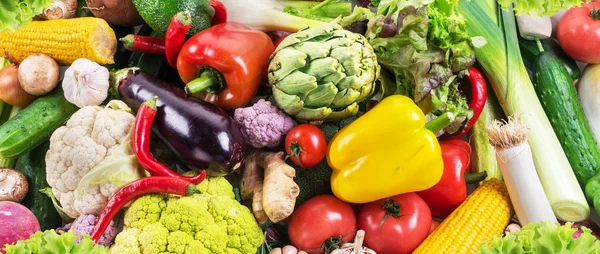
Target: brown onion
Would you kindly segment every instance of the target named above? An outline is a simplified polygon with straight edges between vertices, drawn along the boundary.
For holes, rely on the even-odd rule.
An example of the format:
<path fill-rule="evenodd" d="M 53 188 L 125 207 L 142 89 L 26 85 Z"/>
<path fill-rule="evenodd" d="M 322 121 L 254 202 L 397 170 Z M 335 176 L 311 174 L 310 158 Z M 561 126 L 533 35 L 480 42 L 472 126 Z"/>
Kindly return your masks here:
<path fill-rule="evenodd" d="M 2 100 L 8 104 L 19 108 L 23 108 L 27 106 L 33 102 L 36 97 L 27 93 L 20 85 L 18 79 L 18 68 L 14 63 L 3 68 L 0 72 L 0 100 Z"/>

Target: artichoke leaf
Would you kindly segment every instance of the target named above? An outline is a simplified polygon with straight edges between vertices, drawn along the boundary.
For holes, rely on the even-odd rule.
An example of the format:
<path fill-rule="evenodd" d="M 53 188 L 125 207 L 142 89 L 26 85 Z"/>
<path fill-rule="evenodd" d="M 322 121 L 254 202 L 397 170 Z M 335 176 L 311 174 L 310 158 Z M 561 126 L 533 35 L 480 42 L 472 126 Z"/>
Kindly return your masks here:
<path fill-rule="evenodd" d="M 317 88 L 313 90 L 308 94 L 304 100 L 304 106 L 308 108 L 319 108 L 328 106 L 334 99 L 339 89 L 332 83 L 327 83 L 318 86 Z"/>
<path fill-rule="evenodd" d="M 285 93 L 292 95 L 297 95 L 302 99 L 312 90 L 317 88 L 318 84 L 317 85 L 317 80 L 314 76 L 298 71 L 296 71 L 291 74 L 287 76 L 280 81 L 274 84 L 276 87 Z"/>
<path fill-rule="evenodd" d="M 338 60 L 334 58 L 330 57 L 325 57 L 327 58 L 322 58 L 313 60 L 303 72 L 307 74 L 315 77 L 319 80 L 338 71 L 341 66 Z"/>
<path fill-rule="evenodd" d="M 332 49 L 332 47 L 326 44 L 319 42 L 312 42 L 308 41 L 310 42 L 305 42 L 297 44 L 293 47 L 297 51 L 301 52 L 307 56 L 309 61 L 321 58 L 323 58 L 327 57 Z"/>
<path fill-rule="evenodd" d="M 336 109 L 339 108 L 345 107 L 352 104 L 352 103 L 356 102 L 360 95 L 360 92 L 357 91 L 352 89 L 346 89 L 339 91 L 335 98 L 334 99 L 331 104 L 331 107 Z"/>
<path fill-rule="evenodd" d="M 297 70 L 306 66 L 307 62 L 307 55 L 299 51 L 288 48 L 282 50 L 272 58 L 268 68 L 268 79 L 269 83 L 277 83 L 282 79 L 286 77 Z"/>
<path fill-rule="evenodd" d="M 341 65 L 342 65 L 344 70 L 347 75 L 352 76 L 356 75 L 360 73 L 360 69 L 362 66 L 361 61 L 362 57 L 361 48 L 351 47 L 353 48 L 336 48 L 331 51 L 331 56 L 338 60 Z"/>
<path fill-rule="evenodd" d="M 299 97 L 295 95 L 291 95 L 287 94 L 279 89 L 275 86 L 272 90 L 273 92 L 273 96 L 278 107 L 284 111 L 289 115 L 293 116 L 297 114 L 304 106 L 304 102 Z"/>
<path fill-rule="evenodd" d="M 352 103 L 352 104 L 342 110 L 333 112 L 327 117 L 326 121 L 329 122 L 335 122 L 343 120 L 353 116 L 357 115 L 358 111 L 359 111 L 359 107 L 358 103 Z"/>
<path fill-rule="evenodd" d="M 331 108 L 327 107 L 323 107 L 314 109 L 308 108 L 303 108 L 296 114 L 293 116 L 299 119 L 303 119 L 305 121 L 319 121 L 323 119 L 326 119 L 333 111 Z"/>

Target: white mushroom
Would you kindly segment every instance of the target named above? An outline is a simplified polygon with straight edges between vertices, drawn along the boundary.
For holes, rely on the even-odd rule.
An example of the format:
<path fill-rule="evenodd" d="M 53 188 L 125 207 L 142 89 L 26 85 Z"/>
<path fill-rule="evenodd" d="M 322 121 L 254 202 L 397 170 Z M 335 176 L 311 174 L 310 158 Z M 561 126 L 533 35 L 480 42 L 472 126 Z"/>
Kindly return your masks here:
<path fill-rule="evenodd" d="M 20 172 L 13 169 L 4 168 L 0 168 L 0 201 L 9 201 L 18 202 L 22 201 L 25 197 L 28 191 L 28 184 L 25 176 Z"/>

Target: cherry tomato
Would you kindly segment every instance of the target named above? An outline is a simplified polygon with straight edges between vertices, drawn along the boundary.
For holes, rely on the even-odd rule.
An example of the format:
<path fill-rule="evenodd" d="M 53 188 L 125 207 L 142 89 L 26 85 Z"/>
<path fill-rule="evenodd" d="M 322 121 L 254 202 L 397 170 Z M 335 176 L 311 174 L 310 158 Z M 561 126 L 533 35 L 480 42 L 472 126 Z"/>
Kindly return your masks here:
<path fill-rule="evenodd" d="M 354 238 L 357 230 L 356 217 L 354 212 L 349 204 L 342 201 L 331 195 L 320 195 L 310 199 L 298 207 L 292 214 L 288 227 L 288 234 L 292 244 L 294 246 L 309 253 L 320 254 L 325 252 L 322 247 L 327 240 L 333 237 L 344 242 L 351 242 Z"/>
<path fill-rule="evenodd" d="M 569 56 L 578 61 L 594 64 L 600 63 L 600 51 L 596 48 L 600 43 L 600 3 L 596 2 L 591 2 L 578 7 L 572 8 L 565 13 L 559 22 L 557 28 L 557 36 L 562 48 Z"/>
<path fill-rule="evenodd" d="M 285 140 L 286 152 L 291 159 L 296 165 L 306 168 L 315 166 L 321 162 L 325 157 L 327 146 L 327 142 L 321 130 L 316 126 L 309 124 L 302 124 L 295 127 L 288 132 Z"/>
<path fill-rule="evenodd" d="M 365 231 L 364 245 L 369 247 L 379 254 L 395 254 L 412 253 L 426 238 L 431 228 L 432 218 L 430 210 L 424 200 L 419 197 L 416 193 L 407 193 L 365 204 L 358 213 L 358 228 Z"/>

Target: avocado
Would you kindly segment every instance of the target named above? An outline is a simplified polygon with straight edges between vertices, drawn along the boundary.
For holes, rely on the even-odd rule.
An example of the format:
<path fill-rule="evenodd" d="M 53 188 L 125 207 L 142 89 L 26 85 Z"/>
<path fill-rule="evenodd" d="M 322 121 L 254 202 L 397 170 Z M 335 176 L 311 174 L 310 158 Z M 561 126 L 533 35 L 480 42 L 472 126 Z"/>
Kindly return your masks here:
<path fill-rule="evenodd" d="M 155 0 L 151 1 L 145 0 L 133 0 L 133 2 L 140 15 L 152 29 L 160 35 L 164 36 L 173 17 L 176 13 L 184 11 L 189 11 L 191 15 L 192 25 L 190 29 L 187 33 L 189 35 L 193 35 L 211 26 L 211 20 L 214 14 L 214 10 L 210 5 L 208 0 Z"/>

